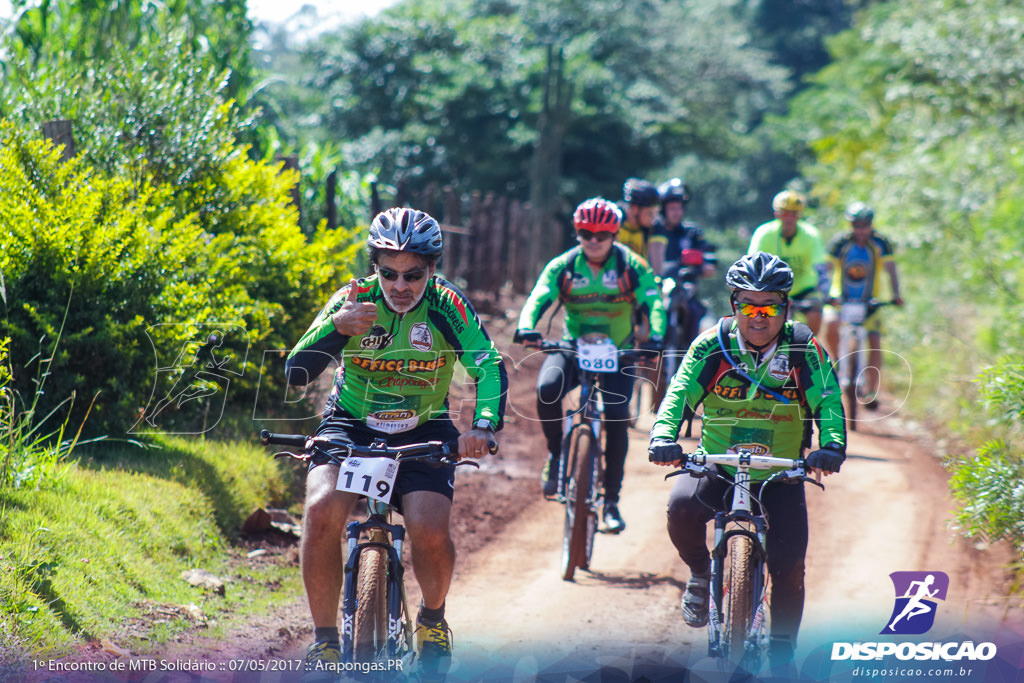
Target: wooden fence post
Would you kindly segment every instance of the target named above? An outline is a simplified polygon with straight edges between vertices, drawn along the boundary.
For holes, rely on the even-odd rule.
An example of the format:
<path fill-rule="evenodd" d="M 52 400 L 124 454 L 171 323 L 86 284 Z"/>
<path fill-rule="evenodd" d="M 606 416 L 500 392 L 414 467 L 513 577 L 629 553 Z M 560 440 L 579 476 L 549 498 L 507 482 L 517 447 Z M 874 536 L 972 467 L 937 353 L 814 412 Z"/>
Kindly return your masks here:
<path fill-rule="evenodd" d="M 458 276 L 465 265 L 461 258 L 461 246 L 465 239 L 464 235 L 449 230 L 444 233 L 444 271 L 451 278 Z M 461 213 L 459 200 L 451 186 L 445 186 L 442 191 L 442 204 L 443 208 L 441 218 L 442 226 L 461 226 Z"/>
<path fill-rule="evenodd" d="M 469 223 L 462 222 L 466 229 L 465 233 L 460 235 L 459 254 L 459 258 L 460 270 L 458 274 L 465 282 L 468 289 L 473 266 L 473 217 L 475 214 L 475 206 L 479 200 L 479 192 L 474 192 L 471 196 L 469 210 Z M 462 204 L 461 199 L 458 203 Z"/>
<path fill-rule="evenodd" d="M 50 140 L 55 147 L 59 147 L 63 146 L 62 153 L 62 161 L 68 161 L 76 155 L 72 124 L 71 120 L 52 120 L 43 122 L 42 127 L 43 136 Z"/>
<path fill-rule="evenodd" d="M 506 250 L 508 259 L 508 275 L 511 282 L 513 291 L 517 293 L 522 293 L 526 291 L 526 281 L 524 255 L 526 250 L 528 236 L 525 229 L 525 217 L 527 213 L 520 201 L 512 200 L 509 207 L 509 219 Z"/>
<path fill-rule="evenodd" d="M 508 198 L 502 195 L 497 197 L 493 204 L 488 229 L 489 236 L 488 243 L 489 247 L 487 259 L 484 264 L 485 284 L 489 290 L 493 292 L 496 301 L 504 285 L 508 279 L 508 270 L 507 247 L 510 241 L 508 231 Z"/>
<path fill-rule="evenodd" d="M 474 192 L 472 203 L 470 233 L 472 261 L 467 271 L 471 290 L 478 289 L 481 284 L 485 266 L 486 252 L 486 237 L 487 221 L 486 217 L 493 199 L 493 193 L 489 193 L 482 199 L 479 192 Z"/>

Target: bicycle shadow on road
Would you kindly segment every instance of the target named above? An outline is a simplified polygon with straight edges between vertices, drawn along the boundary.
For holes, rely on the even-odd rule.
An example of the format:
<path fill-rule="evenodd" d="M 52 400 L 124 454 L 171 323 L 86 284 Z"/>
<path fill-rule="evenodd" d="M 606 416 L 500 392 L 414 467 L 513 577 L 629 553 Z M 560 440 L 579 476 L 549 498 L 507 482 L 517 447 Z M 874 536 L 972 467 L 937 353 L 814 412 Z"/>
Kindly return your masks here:
<path fill-rule="evenodd" d="M 588 571 L 584 575 L 587 580 L 591 580 L 617 588 L 645 590 L 657 586 L 666 585 L 673 586 L 681 590 L 685 589 L 685 582 L 680 580 L 673 576 L 655 574 L 648 572 L 631 572 L 623 574 Z"/>

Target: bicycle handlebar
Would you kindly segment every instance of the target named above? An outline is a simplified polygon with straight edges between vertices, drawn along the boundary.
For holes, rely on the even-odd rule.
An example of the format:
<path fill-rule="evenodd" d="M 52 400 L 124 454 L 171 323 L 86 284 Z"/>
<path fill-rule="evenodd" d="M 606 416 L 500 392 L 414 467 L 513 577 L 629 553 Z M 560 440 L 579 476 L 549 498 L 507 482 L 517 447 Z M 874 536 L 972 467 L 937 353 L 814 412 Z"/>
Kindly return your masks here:
<path fill-rule="evenodd" d="M 722 454 L 684 454 L 684 463 L 701 466 L 711 464 L 730 465 L 735 466 L 746 465 L 753 469 L 768 469 L 776 467 L 788 467 L 802 470 L 804 466 L 804 461 L 785 458 L 774 457 L 770 455 L 757 455 L 746 453 Z"/>
<path fill-rule="evenodd" d="M 806 463 L 804 459 L 795 459 L 774 457 L 770 455 L 757 455 L 742 452 L 727 454 L 707 454 L 699 453 L 683 454 L 683 468 L 667 474 L 665 479 L 685 473 L 698 477 L 706 476 L 711 472 L 707 466 L 711 465 L 746 466 L 752 469 L 769 469 L 777 467 L 784 467 L 788 469 L 771 476 L 767 481 L 783 481 L 795 479 L 809 482 L 824 489 L 819 480 L 808 477 L 806 473 Z"/>
<path fill-rule="evenodd" d="M 397 461 L 412 460 L 426 460 L 454 466 L 467 465 L 479 467 L 478 463 L 468 460 L 458 461 L 458 441 L 432 441 L 389 447 L 383 442 L 375 442 L 368 446 L 364 446 L 334 439 L 325 435 L 312 436 L 292 434 L 277 434 L 262 429 L 261 442 L 264 446 L 277 445 L 303 449 L 304 455 L 300 456 L 287 452 L 278 453 L 274 457 L 290 457 L 304 461 L 310 459 L 315 452 L 319 451 L 336 458 L 357 457 L 389 457 Z M 499 445 L 492 439 L 487 446 L 490 454 L 496 453 Z"/>
<path fill-rule="evenodd" d="M 657 357 L 658 352 L 653 350 L 635 349 L 618 349 L 619 359 L 625 362 L 646 360 Z M 576 351 L 575 343 L 563 340 L 554 341 L 546 340 L 541 340 L 539 348 L 542 352 L 549 353 L 564 351 Z"/>

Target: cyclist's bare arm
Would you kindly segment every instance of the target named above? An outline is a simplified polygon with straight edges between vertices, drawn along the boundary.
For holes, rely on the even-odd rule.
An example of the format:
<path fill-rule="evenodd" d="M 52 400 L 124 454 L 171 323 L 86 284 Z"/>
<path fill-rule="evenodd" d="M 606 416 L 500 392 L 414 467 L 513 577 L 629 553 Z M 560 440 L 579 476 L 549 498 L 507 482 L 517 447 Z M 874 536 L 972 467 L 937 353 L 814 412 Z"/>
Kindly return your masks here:
<path fill-rule="evenodd" d="M 884 265 L 885 269 L 889 276 L 890 280 L 891 289 L 893 297 L 893 303 L 898 306 L 903 306 L 903 300 L 900 294 L 900 289 L 896 265 L 895 261 L 889 260 Z"/>

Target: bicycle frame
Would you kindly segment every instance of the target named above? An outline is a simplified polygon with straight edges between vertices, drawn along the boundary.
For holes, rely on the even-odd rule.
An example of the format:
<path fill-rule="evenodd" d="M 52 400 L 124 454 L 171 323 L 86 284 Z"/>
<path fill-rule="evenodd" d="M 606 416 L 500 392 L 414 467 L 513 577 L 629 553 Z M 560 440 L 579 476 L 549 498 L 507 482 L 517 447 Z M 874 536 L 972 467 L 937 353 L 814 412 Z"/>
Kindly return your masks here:
<path fill-rule="evenodd" d="M 402 658 L 412 653 L 412 627 L 407 607 L 402 556 L 405 534 L 404 525 L 391 523 L 392 505 L 367 495 L 367 517 L 363 522 L 353 521 L 346 526 L 347 554 L 344 570 L 341 634 L 342 660 L 346 662 Z M 264 445 L 275 444 L 303 449 L 301 455 L 285 451 L 274 457 L 288 457 L 307 462 L 318 456 L 325 456 L 328 461 L 339 462 L 350 456 L 390 458 L 398 462 L 406 460 L 424 460 L 438 464 L 480 466 L 475 462 L 467 460 L 457 461 L 458 441 L 408 444 L 390 448 L 383 441 L 376 441 L 368 446 L 361 446 L 325 436 L 312 436 L 276 434 L 263 430 L 261 440 Z M 364 554 L 371 550 L 382 551 L 384 555 L 384 567 L 371 568 L 370 575 L 377 575 L 369 585 L 382 581 L 372 598 L 360 600 L 360 573 Z M 372 641 L 372 652 L 364 651 L 364 639 Z M 497 451 L 497 442 L 491 441 L 488 451 L 493 454 Z M 364 490 L 368 492 L 371 478 L 367 475 Z M 360 623 L 368 624 L 369 628 L 360 627 Z"/>
<path fill-rule="evenodd" d="M 737 468 L 729 487 L 733 501 L 727 511 L 715 511 L 714 544 L 711 554 L 711 583 L 708 627 L 709 657 L 729 659 L 737 663 L 744 663 L 753 671 L 760 666 L 768 646 L 770 601 L 769 578 L 767 567 L 767 541 L 768 521 L 758 500 L 751 491 L 751 469 L 788 468 L 761 482 L 762 490 L 770 484 L 787 479 L 798 479 L 822 485 L 806 477 L 802 461 L 754 454 L 747 449 L 738 448 L 736 453 L 718 454 L 695 454 L 687 456 L 684 468 L 668 476 L 685 472 L 695 476 L 722 476 L 709 469 L 708 465 L 728 465 Z M 729 558 L 730 539 L 741 536 L 750 540 L 750 561 L 745 570 L 750 572 L 749 581 L 740 582 L 751 587 L 749 614 L 726 614 L 730 588 L 726 581 L 726 563 Z M 741 643 L 733 640 L 734 624 L 740 618 Z M 752 502 L 758 502 L 758 512 L 754 511 Z M 730 582 L 736 584 L 735 577 L 730 576 Z"/>
<path fill-rule="evenodd" d="M 603 409 L 594 399 L 597 382 L 597 373 L 581 371 L 582 375 L 580 381 L 580 406 L 574 410 L 567 410 L 564 418 L 563 431 L 563 451 L 559 466 L 559 487 L 557 495 L 559 502 L 565 503 L 565 487 L 568 483 L 569 476 L 567 470 L 569 466 L 567 450 L 572 432 L 575 428 L 585 428 L 591 432 L 596 443 L 600 444 L 603 430 Z"/>
<path fill-rule="evenodd" d="M 879 308 L 893 302 L 880 302 L 873 299 L 865 303 L 861 302 L 843 301 L 838 303 L 839 311 L 839 346 L 837 350 L 839 381 L 842 392 L 847 401 L 846 411 L 848 427 L 851 431 L 856 429 L 856 423 L 859 404 L 859 390 L 863 384 L 863 374 L 869 364 L 869 354 L 868 333 L 865 323 Z"/>
<path fill-rule="evenodd" d="M 714 263 L 714 259 L 695 249 L 687 249 L 682 251 L 680 263 L 674 265 L 669 269 L 674 275 L 663 279 L 663 290 L 667 318 L 665 347 L 661 357 L 662 361 L 651 407 L 656 412 L 671 380 L 678 368 L 693 339 L 687 337 L 686 331 L 690 322 L 689 302 L 698 296 L 697 282 L 699 281 L 704 262 Z"/>
<path fill-rule="evenodd" d="M 608 358 L 615 356 L 616 365 L 630 358 L 635 354 L 612 347 L 601 351 L 599 356 L 585 361 L 586 355 L 582 354 L 577 360 L 580 377 L 580 394 L 578 408 L 567 410 L 563 420 L 563 435 L 557 480 L 556 500 L 566 505 L 565 527 L 563 537 L 562 580 L 572 580 L 576 568 L 588 569 L 593 547 L 593 541 L 598 525 L 598 515 L 604 500 L 603 483 L 603 449 L 601 443 L 603 428 L 603 401 L 596 393 L 599 376 Z M 562 342 L 545 341 L 541 345 L 542 350 L 550 352 L 574 352 L 578 347 Z M 609 339 L 583 338 L 591 344 L 611 344 Z"/>

